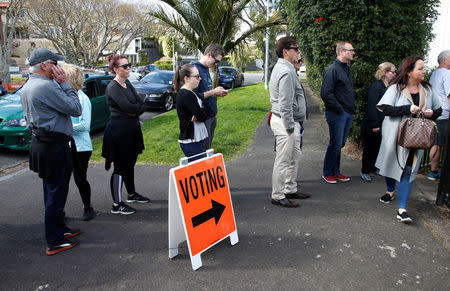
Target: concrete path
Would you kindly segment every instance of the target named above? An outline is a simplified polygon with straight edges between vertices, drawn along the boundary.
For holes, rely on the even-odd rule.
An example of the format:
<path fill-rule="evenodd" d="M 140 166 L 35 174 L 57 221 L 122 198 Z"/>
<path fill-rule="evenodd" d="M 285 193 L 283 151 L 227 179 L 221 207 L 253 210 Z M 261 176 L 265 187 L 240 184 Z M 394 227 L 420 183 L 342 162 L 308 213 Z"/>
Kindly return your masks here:
<path fill-rule="evenodd" d="M 253 143 L 244 155 L 226 164 L 237 224 L 240 243 L 232 247 L 227 239 L 202 254 L 203 267 L 196 271 L 192 271 L 186 244 L 182 244 L 181 255 L 172 260 L 168 259 L 168 223 L 167 199 L 169 167 L 141 165 L 136 166 L 137 191 L 153 199 L 149 205 L 136 205 L 137 213 L 129 216 L 110 215 L 109 172 L 104 171 L 103 164 L 91 164 L 88 174 L 93 192 L 93 205 L 100 215 L 89 223 L 80 221 L 82 205 L 75 186 L 72 181 L 66 209 L 69 226 L 80 227 L 83 232 L 79 237 L 80 245 L 72 250 L 50 257 L 45 255 L 43 216 L 42 182 L 35 173 L 26 170 L 0 180 L 1 206 L 0 223 L 0 244 L 3 248 L 0 254 L 0 290 L 207 290 L 450 290 L 450 255 L 443 246 L 442 236 L 428 228 L 430 215 L 448 231 L 448 223 L 425 198 L 422 188 L 435 186 L 424 183 L 414 187 L 410 203 L 414 224 L 406 226 L 395 219 L 396 202 L 384 206 L 377 199 L 385 192 L 384 179 L 377 176 L 372 183 L 363 183 L 359 177 L 361 162 L 342 157 L 342 172 L 352 178 L 351 182 L 328 185 L 321 179 L 322 163 L 327 144 L 328 132 L 323 116 L 318 110 L 317 103 L 308 95 L 311 114 L 307 123 L 303 151 L 303 158 L 298 178 L 302 191 L 313 194 L 311 199 L 301 201 L 301 207 L 292 210 L 270 204 L 272 166 L 274 157 L 272 133 L 264 120 L 256 132 Z"/>

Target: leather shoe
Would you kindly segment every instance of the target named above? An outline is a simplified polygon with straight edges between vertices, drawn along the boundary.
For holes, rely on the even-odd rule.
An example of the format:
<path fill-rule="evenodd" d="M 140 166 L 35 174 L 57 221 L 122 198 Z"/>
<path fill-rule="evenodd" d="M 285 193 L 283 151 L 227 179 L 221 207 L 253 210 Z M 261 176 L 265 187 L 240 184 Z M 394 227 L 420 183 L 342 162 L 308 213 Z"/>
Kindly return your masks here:
<path fill-rule="evenodd" d="M 279 200 L 276 199 L 272 199 L 271 202 L 272 204 L 277 205 L 284 207 L 297 207 L 300 205 L 296 202 L 293 202 L 287 199 L 288 198 L 284 198 Z"/>
<path fill-rule="evenodd" d="M 289 199 L 306 199 L 311 197 L 311 195 L 309 194 L 299 192 L 295 193 L 285 194 L 285 197 Z"/>

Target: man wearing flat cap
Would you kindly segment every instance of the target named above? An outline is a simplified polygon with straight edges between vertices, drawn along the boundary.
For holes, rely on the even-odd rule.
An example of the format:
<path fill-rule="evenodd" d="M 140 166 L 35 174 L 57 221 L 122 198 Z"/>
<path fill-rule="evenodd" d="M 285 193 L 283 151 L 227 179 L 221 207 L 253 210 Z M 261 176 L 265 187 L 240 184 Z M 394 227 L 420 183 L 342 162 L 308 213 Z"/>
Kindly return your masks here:
<path fill-rule="evenodd" d="M 76 246 L 78 242 L 70 238 L 80 234 L 80 229 L 71 229 L 66 226 L 64 220 L 64 211 L 72 167 L 71 149 L 75 147 L 72 136 L 73 132 L 71 116 L 81 116 L 82 108 L 76 90 L 71 87 L 63 69 L 57 65 L 57 61 L 64 60 L 62 56 L 56 54 L 47 49 L 40 48 L 33 51 L 30 56 L 29 61 L 31 75 L 21 90 L 21 101 L 27 125 L 32 135 L 29 162 L 30 169 L 38 173 L 43 182 L 45 210 L 45 235 L 47 244 L 46 255 L 53 255 Z"/>

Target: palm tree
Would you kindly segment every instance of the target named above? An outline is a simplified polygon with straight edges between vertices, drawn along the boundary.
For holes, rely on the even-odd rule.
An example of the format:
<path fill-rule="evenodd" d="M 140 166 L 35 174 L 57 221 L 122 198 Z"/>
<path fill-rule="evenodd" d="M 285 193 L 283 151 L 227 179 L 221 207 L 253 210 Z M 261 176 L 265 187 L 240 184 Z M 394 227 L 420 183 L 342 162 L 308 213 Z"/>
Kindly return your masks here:
<path fill-rule="evenodd" d="M 226 53 L 231 52 L 254 33 L 276 25 L 285 24 L 284 19 L 277 13 L 271 16 L 268 21 L 264 20 L 256 23 L 234 40 L 233 38 L 239 30 L 238 21 L 240 15 L 251 0 L 160 0 L 174 9 L 176 13 L 169 12 L 160 4 L 157 10 L 149 13 L 153 16 L 159 19 L 174 29 L 187 39 L 193 46 L 203 52 L 208 45 L 212 43 L 217 43 L 222 45 Z"/>

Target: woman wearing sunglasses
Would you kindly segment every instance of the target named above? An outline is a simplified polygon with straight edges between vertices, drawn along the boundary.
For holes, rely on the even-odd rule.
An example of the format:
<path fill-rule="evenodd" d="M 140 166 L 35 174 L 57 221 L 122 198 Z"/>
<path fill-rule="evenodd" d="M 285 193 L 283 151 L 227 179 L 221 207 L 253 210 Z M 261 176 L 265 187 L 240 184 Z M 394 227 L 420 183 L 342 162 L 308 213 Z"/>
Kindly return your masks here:
<path fill-rule="evenodd" d="M 197 154 L 202 153 L 204 140 L 209 136 L 204 122 L 210 114 L 208 106 L 204 107 L 202 101 L 193 90 L 198 87 L 201 79 L 199 72 L 195 66 L 190 64 L 186 64 L 181 67 L 178 67 L 174 76 L 174 89 L 177 93 L 176 99 L 177 107 L 177 113 L 179 120 L 180 135 L 178 141 L 182 150 L 186 157 L 193 157 L 189 159 L 190 162 L 200 158 L 203 156 Z"/>
<path fill-rule="evenodd" d="M 104 169 L 108 170 L 113 162 L 114 168 L 110 181 L 111 192 L 113 200 L 113 204 L 111 213 L 118 214 L 133 214 L 136 210 L 122 202 L 121 196 L 122 184 L 124 181 L 128 194 L 126 202 L 135 203 L 147 203 L 151 200 L 136 193 L 134 179 L 134 168 L 136 163 L 137 157 L 144 149 L 143 139 L 139 117 L 146 109 L 147 107 L 128 80 L 131 65 L 124 55 L 113 54 L 108 57 L 109 66 L 112 73 L 116 75 L 114 79 L 109 83 L 106 89 L 106 97 L 111 115 L 110 119 L 106 126 L 104 135 L 102 155 L 106 160 Z"/>

